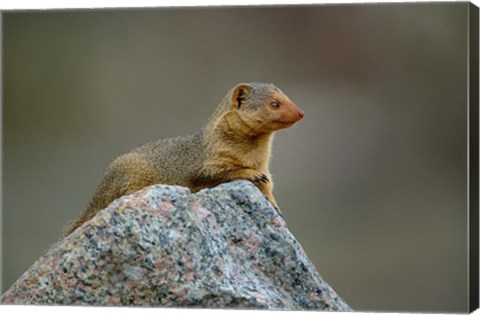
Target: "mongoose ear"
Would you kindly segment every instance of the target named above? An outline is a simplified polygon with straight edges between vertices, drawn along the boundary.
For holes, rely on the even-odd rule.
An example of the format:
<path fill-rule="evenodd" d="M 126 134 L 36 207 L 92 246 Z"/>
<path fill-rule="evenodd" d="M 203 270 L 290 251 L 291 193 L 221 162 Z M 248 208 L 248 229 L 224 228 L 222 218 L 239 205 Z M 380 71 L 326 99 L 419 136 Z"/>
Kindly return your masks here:
<path fill-rule="evenodd" d="M 231 97 L 230 102 L 235 108 L 240 108 L 242 104 L 244 104 L 245 101 L 247 96 L 250 92 L 251 88 L 252 87 L 247 84 L 243 83 L 242 84 L 238 84 L 233 90 Z"/>

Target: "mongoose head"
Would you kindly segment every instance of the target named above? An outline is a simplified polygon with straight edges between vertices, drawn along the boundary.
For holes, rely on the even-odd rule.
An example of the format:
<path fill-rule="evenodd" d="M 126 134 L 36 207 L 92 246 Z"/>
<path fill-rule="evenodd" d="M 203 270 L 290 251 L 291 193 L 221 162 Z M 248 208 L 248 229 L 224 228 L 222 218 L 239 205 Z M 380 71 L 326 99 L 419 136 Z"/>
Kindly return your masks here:
<path fill-rule="evenodd" d="M 231 90 L 230 98 L 230 102 L 234 109 L 243 122 L 253 130 L 260 132 L 271 132 L 291 126 L 304 117 L 304 112 L 297 106 L 278 88 L 275 85 L 267 83 L 241 83 Z"/>

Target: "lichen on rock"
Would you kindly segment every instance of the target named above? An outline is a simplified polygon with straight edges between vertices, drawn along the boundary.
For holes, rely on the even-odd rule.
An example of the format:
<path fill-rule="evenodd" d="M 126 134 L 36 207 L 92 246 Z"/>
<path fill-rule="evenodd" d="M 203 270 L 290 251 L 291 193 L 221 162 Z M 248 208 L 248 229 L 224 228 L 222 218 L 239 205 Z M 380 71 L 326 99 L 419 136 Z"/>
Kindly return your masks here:
<path fill-rule="evenodd" d="M 293 235 L 289 232 L 283 219 L 253 184 L 242 180 L 224 184 L 192 194 L 187 188 L 177 186 L 155 185 L 118 199 L 70 235 L 56 244 L 30 267 L 0 299 L 2 304 L 26 304 L 181 307 L 270 309 L 285 310 L 322 310 L 351 311 L 349 307 L 320 276 Z"/>

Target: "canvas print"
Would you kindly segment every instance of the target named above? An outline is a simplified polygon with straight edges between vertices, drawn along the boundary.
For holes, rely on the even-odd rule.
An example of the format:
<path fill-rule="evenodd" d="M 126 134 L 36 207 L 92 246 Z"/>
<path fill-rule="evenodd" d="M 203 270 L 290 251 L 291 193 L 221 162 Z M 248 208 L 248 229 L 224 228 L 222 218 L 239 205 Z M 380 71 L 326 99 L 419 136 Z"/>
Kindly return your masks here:
<path fill-rule="evenodd" d="M 470 2 L 402 3 L 191 7 L 116 9 L 2 11 L 3 98 L 2 103 L 2 253 L 1 304 L 248 309 L 285 310 L 466 313 L 478 308 L 478 8 Z"/>

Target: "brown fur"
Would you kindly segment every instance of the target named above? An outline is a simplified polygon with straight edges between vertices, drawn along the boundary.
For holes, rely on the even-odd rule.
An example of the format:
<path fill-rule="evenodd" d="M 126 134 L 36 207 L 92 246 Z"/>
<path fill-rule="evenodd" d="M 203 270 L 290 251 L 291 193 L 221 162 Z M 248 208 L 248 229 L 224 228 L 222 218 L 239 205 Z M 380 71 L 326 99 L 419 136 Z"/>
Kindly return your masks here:
<path fill-rule="evenodd" d="M 237 179 L 245 179 L 253 182 L 272 204 L 278 209 L 275 199 L 272 194 L 273 185 L 269 169 L 269 162 L 274 131 L 289 127 L 299 120 L 303 118 L 303 113 L 285 94 L 272 84 L 256 83 L 238 85 L 229 91 L 208 122 L 200 131 L 190 136 L 156 140 L 118 157 L 107 168 L 103 178 L 85 212 L 68 228 L 66 235 L 71 233 L 85 222 L 89 220 L 100 210 L 119 197 L 132 193 L 150 185 L 157 184 L 180 185 L 190 188 L 193 192 Z M 272 106 L 272 102 L 280 103 L 279 107 Z"/>

